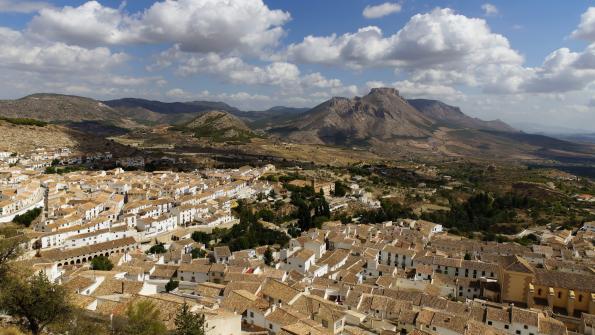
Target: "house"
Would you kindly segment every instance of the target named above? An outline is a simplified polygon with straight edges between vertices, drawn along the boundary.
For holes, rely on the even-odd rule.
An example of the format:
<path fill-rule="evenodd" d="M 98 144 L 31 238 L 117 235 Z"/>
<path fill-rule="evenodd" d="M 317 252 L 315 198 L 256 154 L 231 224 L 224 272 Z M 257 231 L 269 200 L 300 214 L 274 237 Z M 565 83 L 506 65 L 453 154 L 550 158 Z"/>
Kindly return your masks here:
<path fill-rule="evenodd" d="M 288 257 L 286 265 L 288 271 L 295 270 L 303 274 L 309 271 L 311 267 L 315 264 L 315 253 L 311 250 L 307 249 L 303 249 Z"/>
<path fill-rule="evenodd" d="M 183 263 L 179 265 L 178 272 L 178 279 L 183 282 L 184 281 L 199 283 L 207 282 L 209 279 L 209 273 L 211 266 L 210 264 L 205 264 L 205 263 L 194 259 L 192 263 Z"/>
<path fill-rule="evenodd" d="M 218 263 L 227 264 L 231 258 L 232 256 L 231 252 L 228 246 L 222 246 L 218 247 L 215 247 L 213 253 L 216 262 Z"/>

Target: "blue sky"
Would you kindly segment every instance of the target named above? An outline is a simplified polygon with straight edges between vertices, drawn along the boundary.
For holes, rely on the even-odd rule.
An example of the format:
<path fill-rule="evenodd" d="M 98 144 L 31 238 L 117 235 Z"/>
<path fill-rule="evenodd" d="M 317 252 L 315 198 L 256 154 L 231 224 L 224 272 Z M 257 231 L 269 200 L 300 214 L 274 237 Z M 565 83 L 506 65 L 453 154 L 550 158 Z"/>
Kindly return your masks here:
<path fill-rule="evenodd" d="M 521 126 L 531 123 L 550 127 L 595 130 L 595 1 L 572 0 L 568 1 L 468 1 L 276 0 L 238 0 L 84 1 L 0 0 L 0 98 L 15 98 L 37 92 L 54 92 L 109 99 L 131 96 L 170 101 L 205 99 L 221 100 L 245 109 L 262 109 L 277 105 L 313 106 L 333 96 L 364 95 L 372 86 L 395 86 L 406 97 L 434 98 L 459 106 L 468 114 L 486 119 L 500 119 Z"/>

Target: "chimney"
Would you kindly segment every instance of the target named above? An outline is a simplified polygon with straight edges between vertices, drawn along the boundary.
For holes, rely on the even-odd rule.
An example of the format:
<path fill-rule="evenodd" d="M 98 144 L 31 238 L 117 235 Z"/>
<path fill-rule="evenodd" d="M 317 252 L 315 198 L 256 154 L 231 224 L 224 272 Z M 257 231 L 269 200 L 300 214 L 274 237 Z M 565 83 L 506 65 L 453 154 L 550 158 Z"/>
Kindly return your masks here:
<path fill-rule="evenodd" d="M 509 321 L 512 322 L 512 314 L 514 306 L 514 303 L 512 303 L 510 304 L 509 317 Z"/>

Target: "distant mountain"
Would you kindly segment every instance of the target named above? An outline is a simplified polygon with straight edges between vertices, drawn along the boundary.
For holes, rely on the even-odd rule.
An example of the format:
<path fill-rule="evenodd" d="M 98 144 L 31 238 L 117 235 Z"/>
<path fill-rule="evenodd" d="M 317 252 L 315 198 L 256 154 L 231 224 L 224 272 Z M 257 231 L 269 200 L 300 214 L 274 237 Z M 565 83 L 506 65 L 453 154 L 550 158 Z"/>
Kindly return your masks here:
<path fill-rule="evenodd" d="M 333 98 L 279 127 L 271 129 L 272 132 L 299 142 L 341 145 L 349 145 L 365 143 L 373 139 L 383 140 L 384 141 L 396 138 L 424 138 L 430 136 L 435 122 L 416 109 L 400 96 L 397 90 L 390 88 L 374 88 L 367 96 L 350 99 L 337 97 Z"/>
<path fill-rule="evenodd" d="M 98 101 L 91 99 L 82 97 L 66 95 L 40 93 L 31 95 L 15 100 L 4 100 L 0 101 L 0 115 L 6 117 L 16 117 L 31 118 L 51 122 L 74 122 L 96 120 L 116 120 L 122 117 L 118 112 L 106 105 Z"/>
<path fill-rule="evenodd" d="M 292 119 L 310 110 L 310 108 L 300 108 L 280 106 L 276 106 L 263 111 L 247 111 L 233 114 L 250 123 L 253 128 L 269 128 Z"/>
<path fill-rule="evenodd" d="M 595 161 L 595 147 L 541 136 L 522 133 L 501 121 L 485 121 L 467 116 L 457 107 L 451 106 L 435 100 L 408 100 L 399 95 L 397 90 L 390 88 L 374 88 L 368 95 L 351 99 L 335 97 L 270 129 L 270 133 L 287 140 L 304 143 L 352 146 L 367 149 L 386 156 L 407 156 L 411 154 L 468 157 L 481 157 L 489 159 L 533 159 L 538 158 Z"/>
<path fill-rule="evenodd" d="M 222 102 L 199 101 L 183 102 L 164 102 L 151 100 L 132 98 L 125 98 L 121 99 L 104 101 L 105 104 L 113 108 L 120 108 L 124 109 L 137 108 L 141 108 L 161 114 L 179 114 L 198 113 L 213 110 L 218 110 L 230 112 L 238 112 L 238 109 Z"/>
<path fill-rule="evenodd" d="M 14 100 L 0 100 L 0 116 L 30 118 L 54 123 L 65 124 L 82 131 L 92 130 L 97 134 L 119 133 L 121 130 L 142 127 L 158 122 L 161 118 L 159 114 L 146 110 L 141 113 L 131 113 L 126 111 L 115 109 L 99 101 L 83 97 L 67 95 L 39 93 Z"/>
<path fill-rule="evenodd" d="M 412 99 L 407 100 L 412 106 L 437 123 L 450 128 L 463 128 L 482 129 L 510 132 L 514 132 L 518 130 L 499 120 L 489 121 L 484 121 L 480 119 L 470 117 L 463 113 L 459 107 L 451 106 L 437 100 L 419 99 Z"/>
<path fill-rule="evenodd" d="M 243 121 L 228 112 L 220 111 L 209 111 L 201 114 L 188 123 L 173 128 L 173 130 L 188 132 L 192 133 L 196 138 L 205 139 L 216 142 L 247 142 L 252 138 L 257 136 Z"/>

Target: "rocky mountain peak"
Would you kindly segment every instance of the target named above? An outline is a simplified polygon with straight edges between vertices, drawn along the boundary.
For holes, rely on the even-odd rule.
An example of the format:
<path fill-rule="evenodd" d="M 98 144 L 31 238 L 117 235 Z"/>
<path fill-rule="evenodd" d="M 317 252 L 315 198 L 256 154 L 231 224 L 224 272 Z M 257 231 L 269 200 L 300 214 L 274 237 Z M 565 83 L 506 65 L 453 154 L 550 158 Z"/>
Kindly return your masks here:
<path fill-rule="evenodd" d="M 394 88 L 384 87 L 379 87 L 377 88 L 373 88 L 371 89 L 369 94 L 367 95 L 381 95 L 396 96 L 400 96 L 398 90 Z"/>

